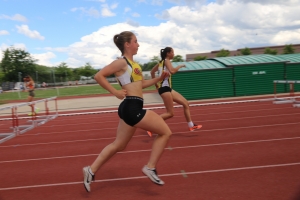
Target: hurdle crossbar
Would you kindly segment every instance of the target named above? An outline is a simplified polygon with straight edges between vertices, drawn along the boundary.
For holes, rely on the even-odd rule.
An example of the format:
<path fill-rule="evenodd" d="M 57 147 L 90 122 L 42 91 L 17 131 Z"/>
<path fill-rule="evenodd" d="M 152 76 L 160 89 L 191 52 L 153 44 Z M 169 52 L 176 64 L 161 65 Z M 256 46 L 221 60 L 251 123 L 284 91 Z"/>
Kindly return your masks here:
<path fill-rule="evenodd" d="M 56 118 L 58 115 L 57 97 L 50 97 L 52 98 L 43 99 L 35 101 L 24 103 L 22 103 L 6 107 L 0 109 L 0 111 L 7 110 L 11 109 L 11 118 L 1 118 L 0 121 L 9 120 L 13 121 L 12 122 L 12 127 L 9 128 L 13 130 L 11 133 L 0 133 L 0 143 L 2 143 L 14 137 L 24 133 L 51 120 Z M 31 108 L 31 116 L 26 117 L 18 115 L 18 108 L 24 107 L 25 106 L 30 106 Z M 42 103 L 45 102 L 45 111 L 44 115 L 40 116 L 34 111 L 34 106 L 38 103 Z M 55 107 L 54 105 L 55 112 L 50 114 L 48 104 L 48 102 L 52 100 L 56 101 L 55 102 Z M 24 125 L 20 125 L 20 120 L 29 120 L 26 122 L 30 124 Z"/>

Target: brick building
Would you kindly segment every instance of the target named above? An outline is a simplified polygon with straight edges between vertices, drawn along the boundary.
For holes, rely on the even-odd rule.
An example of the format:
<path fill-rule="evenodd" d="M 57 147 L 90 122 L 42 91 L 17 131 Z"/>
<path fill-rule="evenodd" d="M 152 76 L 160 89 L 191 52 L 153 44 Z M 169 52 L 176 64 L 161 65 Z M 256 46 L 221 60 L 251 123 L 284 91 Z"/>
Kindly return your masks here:
<path fill-rule="evenodd" d="M 266 48 L 270 48 L 272 50 L 277 50 L 277 55 L 282 54 L 284 49 L 285 45 L 281 45 L 279 46 L 269 46 L 263 47 L 249 48 L 251 52 L 252 55 L 260 54 L 264 54 L 264 52 Z M 215 58 L 216 56 L 220 51 L 220 50 L 216 51 L 215 51 L 204 53 L 186 54 L 186 61 L 193 61 L 196 56 L 206 56 L 207 60 L 209 58 Z M 233 56 L 242 55 L 241 52 L 242 49 L 239 49 L 230 51 L 229 50 L 230 54 L 229 56 Z M 300 53 L 300 44 L 294 44 L 296 45 L 292 45 L 295 51 L 295 53 Z"/>

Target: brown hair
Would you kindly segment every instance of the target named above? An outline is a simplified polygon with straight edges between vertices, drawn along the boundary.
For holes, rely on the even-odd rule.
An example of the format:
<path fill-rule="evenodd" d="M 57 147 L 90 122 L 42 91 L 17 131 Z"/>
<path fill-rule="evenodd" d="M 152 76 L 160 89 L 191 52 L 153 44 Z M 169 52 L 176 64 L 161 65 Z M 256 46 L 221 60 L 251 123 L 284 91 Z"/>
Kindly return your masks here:
<path fill-rule="evenodd" d="M 119 33 L 121 34 L 116 34 L 113 39 L 115 44 L 121 52 L 122 56 L 124 53 L 124 45 L 126 42 L 130 43 L 131 39 L 134 34 L 132 32 L 128 31 L 124 31 L 124 32 Z"/>
<path fill-rule="evenodd" d="M 30 80 L 34 80 L 30 77 L 32 76 L 26 75 L 25 78 Z"/>

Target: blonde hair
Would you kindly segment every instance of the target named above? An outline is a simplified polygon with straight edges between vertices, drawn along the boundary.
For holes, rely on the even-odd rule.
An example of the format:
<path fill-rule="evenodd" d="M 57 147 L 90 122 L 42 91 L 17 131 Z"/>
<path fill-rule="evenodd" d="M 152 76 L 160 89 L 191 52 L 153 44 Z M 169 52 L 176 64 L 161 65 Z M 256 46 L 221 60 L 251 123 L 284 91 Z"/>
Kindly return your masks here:
<path fill-rule="evenodd" d="M 113 38 L 115 44 L 121 52 L 121 55 L 124 55 L 124 45 L 127 41 L 129 44 L 131 40 L 133 35 L 135 35 L 131 32 L 129 31 L 125 31 L 123 32 L 119 33 L 121 34 L 116 34 Z"/>

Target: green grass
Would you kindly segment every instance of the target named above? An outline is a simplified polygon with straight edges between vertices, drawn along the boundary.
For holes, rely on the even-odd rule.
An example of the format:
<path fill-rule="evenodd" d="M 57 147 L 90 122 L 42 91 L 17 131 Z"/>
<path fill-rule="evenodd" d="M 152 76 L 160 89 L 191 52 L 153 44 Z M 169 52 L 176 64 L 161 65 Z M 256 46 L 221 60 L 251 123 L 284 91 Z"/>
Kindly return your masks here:
<path fill-rule="evenodd" d="M 100 94 L 108 94 L 109 92 L 100 86 L 98 85 L 86 85 L 84 86 L 63 87 L 59 88 L 36 89 L 35 92 L 35 99 L 40 99 L 52 97 L 56 96 L 58 97 L 79 96 L 95 95 Z M 0 104 L 3 104 L 8 101 L 19 100 L 26 100 L 28 96 L 28 92 L 22 92 L 14 91 L 12 92 L 5 92 L 0 94 Z M 155 90 L 155 86 L 151 86 L 143 90 L 144 91 L 151 90 Z M 121 87 L 117 84 L 113 84 L 111 85 L 117 89 L 121 89 Z"/>

